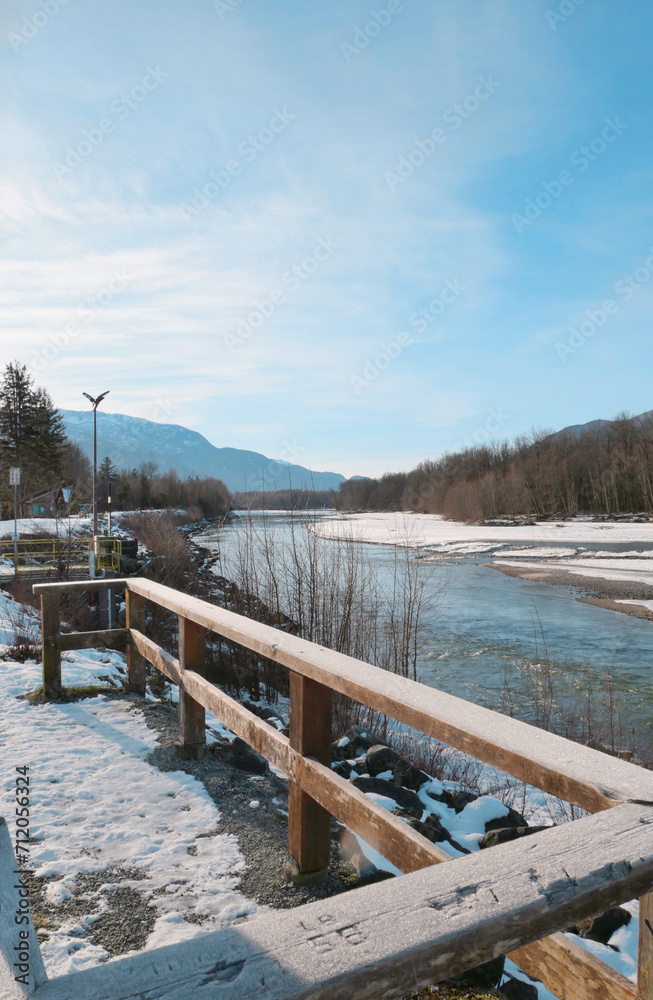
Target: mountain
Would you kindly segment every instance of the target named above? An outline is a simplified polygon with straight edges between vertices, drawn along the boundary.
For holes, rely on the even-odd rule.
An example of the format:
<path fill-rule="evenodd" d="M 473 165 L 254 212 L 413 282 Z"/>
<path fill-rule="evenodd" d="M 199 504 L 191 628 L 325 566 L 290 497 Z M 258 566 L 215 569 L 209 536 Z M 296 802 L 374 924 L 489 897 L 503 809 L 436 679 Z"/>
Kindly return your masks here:
<path fill-rule="evenodd" d="M 583 434 L 597 431 L 608 427 L 614 424 L 614 420 L 597 419 L 580 425 L 571 425 L 551 435 L 551 438 L 555 439 L 564 435 L 567 435 L 574 438 L 578 438 Z M 649 421 L 653 420 L 653 410 L 644 413 L 632 418 L 635 420 Z"/>
<path fill-rule="evenodd" d="M 155 462 L 159 474 L 174 469 L 182 479 L 189 476 L 214 477 L 222 480 L 231 492 L 250 490 L 300 489 L 305 488 L 320 490 L 337 489 L 346 477 L 332 472 L 313 472 L 302 466 L 274 460 L 255 452 L 226 447 L 216 448 L 203 435 L 179 425 L 159 423 L 141 418 L 97 410 L 97 446 L 98 466 L 106 454 L 120 470 L 137 468 L 144 462 Z M 92 461 L 93 450 L 93 414 L 90 410 L 60 410 L 68 438 L 79 445 Z"/>

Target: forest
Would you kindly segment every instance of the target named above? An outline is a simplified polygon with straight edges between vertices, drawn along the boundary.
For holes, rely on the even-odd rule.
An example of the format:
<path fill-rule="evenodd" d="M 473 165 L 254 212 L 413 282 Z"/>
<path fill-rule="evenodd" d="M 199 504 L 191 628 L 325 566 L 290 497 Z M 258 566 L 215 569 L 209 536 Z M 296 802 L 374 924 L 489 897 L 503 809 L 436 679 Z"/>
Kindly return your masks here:
<path fill-rule="evenodd" d="M 653 415 L 652 411 L 638 417 L 620 413 L 612 421 L 598 422 L 587 430 L 560 432 L 537 430 L 509 442 L 483 444 L 421 463 L 409 473 L 388 473 L 377 479 L 350 480 L 342 484 L 337 502 L 342 509 L 402 510 L 438 514 L 461 521 L 474 521 L 497 518 L 567 517 L 582 514 L 610 515 L 653 512 Z"/>

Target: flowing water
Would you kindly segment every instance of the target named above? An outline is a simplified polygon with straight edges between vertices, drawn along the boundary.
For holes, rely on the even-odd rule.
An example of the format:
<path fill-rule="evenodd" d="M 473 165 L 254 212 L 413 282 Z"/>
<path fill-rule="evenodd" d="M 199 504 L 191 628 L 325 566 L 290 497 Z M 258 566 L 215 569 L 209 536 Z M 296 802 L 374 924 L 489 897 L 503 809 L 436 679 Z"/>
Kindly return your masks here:
<path fill-rule="evenodd" d="M 426 613 L 419 651 L 418 676 L 422 682 L 483 705 L 508 711 L 530 722 L 541 709 L 533 691 L 543 672 L 536 664 L 549 664 L 555 689 L 569 707 L 572 699 L 582 713 L 593 712 L 598 725 L 601 704 L 614 696 L 614 722 L 626 732 L 626 742 L 635 740 L 649 752 L 653 746 L 653 703 L 651 683 L 653 663 L 653 622 L 578 602 L 578 588 L 525 581 L 505 575 L 484 565 L 489 559 L 488 553 L 447 560 L 446 565 L 424 563 L 424 573 L 432 573 L 436 587 L 447 579 L 432 609 Z M 390 581 L 395 570 L 395 553 L 391 547 L 363 544 L 364 553 L 380 574 Z M 288 516 L 270 513 L 267 521 L 282 538 L 289 533 Z M 223 554 L 228 554 L 235 528 L 227 525 L 220 537 Z M 196 540 L 211 548 L 218 546 L 218 533 L 210 531 Z M 339 545 L 352 543 L 333 541 L 324 544 Z"/>

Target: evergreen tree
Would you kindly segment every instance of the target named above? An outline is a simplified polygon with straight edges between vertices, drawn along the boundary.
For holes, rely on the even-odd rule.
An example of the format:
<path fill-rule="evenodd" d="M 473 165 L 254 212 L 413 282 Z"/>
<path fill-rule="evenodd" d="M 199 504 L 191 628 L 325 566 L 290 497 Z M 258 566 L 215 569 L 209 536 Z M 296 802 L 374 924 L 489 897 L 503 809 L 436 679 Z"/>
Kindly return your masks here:
<path fill-rule="evenodd" d="M 63 474 L 66 456 L 67 443 L 62 419 L 46 390 L 35 386 L 26 366 L 16 361 L 6 366 L 0 382 L 0 461 L 4 467 L 17 466 L 21 468 L 21 494 L 25 495 L 57 484 Z M 1 492 L 4 496 L 6 485 L 3 481 Z"/>

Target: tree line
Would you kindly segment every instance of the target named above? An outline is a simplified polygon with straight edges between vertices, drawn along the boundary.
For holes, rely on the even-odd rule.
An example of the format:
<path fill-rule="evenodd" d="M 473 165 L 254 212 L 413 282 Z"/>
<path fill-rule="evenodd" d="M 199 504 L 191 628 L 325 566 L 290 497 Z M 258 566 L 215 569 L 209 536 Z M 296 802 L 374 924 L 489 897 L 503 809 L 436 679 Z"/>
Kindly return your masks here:
<path fill-rule="evenodd" d="M 634 417 L 622 412 L 610 422 L 602 422 L 578 433 L 537 430 L 517 438 L 514 442 L 488 443 L 443 456 L 437 460 L 423 462 L 410 472 L 386 474 L 377 479 L 346 481 L 340 488 L 339 505 L 344 509 L 402 510 L 440 514 L 457 520 L 472 521 L 496 518 L 571 516 L 581 513 L 610 515 L 653 511 L 653 412 Z"/>

